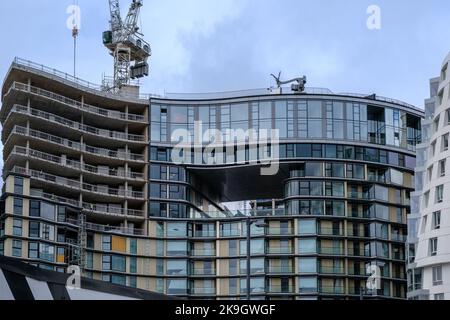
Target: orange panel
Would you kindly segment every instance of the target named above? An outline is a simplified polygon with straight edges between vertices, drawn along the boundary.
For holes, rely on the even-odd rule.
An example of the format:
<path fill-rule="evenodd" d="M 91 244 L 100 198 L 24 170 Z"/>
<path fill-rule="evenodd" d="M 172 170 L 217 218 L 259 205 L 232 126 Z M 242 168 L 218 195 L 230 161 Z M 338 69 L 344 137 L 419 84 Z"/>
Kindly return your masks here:
<path fill-rule="evenodd" d="M 122 252 L 126 252 L 126 238 L 116 236 L 112 236 L 112 251 Z"/>
<path fill-rule="evenodd" d="M 65 256 L 63 255 L 57 255 L 57 263 L 65 263 Z"/>

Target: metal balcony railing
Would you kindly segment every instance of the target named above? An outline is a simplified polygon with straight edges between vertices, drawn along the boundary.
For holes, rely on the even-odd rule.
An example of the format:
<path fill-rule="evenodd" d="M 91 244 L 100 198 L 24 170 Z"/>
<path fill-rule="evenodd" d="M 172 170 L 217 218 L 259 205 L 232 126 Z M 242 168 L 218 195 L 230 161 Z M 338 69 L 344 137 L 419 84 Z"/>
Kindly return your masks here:
<path fill-rule="evenodd" d="M 46 141 L 76 150 L 82 152 L 84 152 L 105 157 L 123 160 L 145 162 L 145 157 L 142 155 L 130 153 L 116 151 L 108 149 L 94 147 L 74 141 L 56 136 L 47 133 L 32 129 L 28 129 L 24 127 L 16 125 L 12 130 L 10 135 L 13 134 L 19 134 L 24 136 L 31 137 L 44 141 Z"/>
<path fill-rule="evenodd" d="M 152 94 L 141 94 L 137 97 L 133 95 L 122 92 L 118 93 L 112 93 L 104 91 L 102 86 L 79 78 L 61 71 L 57 70 L 53 68 L 24 59 L 16 57 L 14 60 L 13 64 L 19 67 L 23 67 L 41 72 L 46 73 L 54 78 L 64 80 L 73 83 L 77 87 L 83 87 L 95 91 L 100 94 L 106 95 L 110 95 L 114 97 L 120 97 L 136 99 L 137 98 L 140 100 L 149 100 L 151 97 L 160 98 L 163 96 Z"/>
<path fill-rule="evenodd" d="M 192 251 L 191 249 L 190 255 L 193 256 L 203 257 L 210 256 L 215 256 L 216 254 L 216 250 L 214 249 L 193 249 Z"/>
<path fill-rule="evenodd" d="M 116 151 L 102 148 L 98 148 L 79 143 L 79 142 L 66 139 L 56 136 L 40 131 L 19 126 L 13 126 L 15 127 L 11 130 L 11 134 L 18 134 L 57 144 L 61 146 L 67 147 L 79 151 L 99 155 L 105 157 L 118 159 L 122 160 L 126 160 L 137 161 L 145 162 L 145 158 L 143 155 Z"/>
<path fill-rule="evenodd" d="M 191 288 L 189 293 L 193 295 L 215 295 L 216 293 L 216 288 Z"/>
<path fill-rule="evenodd" d="M 345 293 L 345 289 L 344 286 L 329 286 L 323 285 L 319 287 L 319 292 L 325 294 L 343 294 Z"/>
<path fill-rule="evenodd" d="M 286 286 L 278 285 L 267 285 L 265 289 L 266 293 L 284 294 L 288 294 L 296 292 L 295 291 L 294 286 L 290 285 Z"/>
<path fill-rule="evenodd" d="M 15 166 L 10 172 L 27 175 L 37 180 L 46 182 L 51 183 L 56 185 L 81 191 L 86 191 L 96 193 L 102 195 L 124 198 L 131 198 L 143 200 L 144 198 L 144 193 L 142 192 L 119 189 L 110 188 L 107 186 L 100 186 L 83 183 L 77 180 L 70 179 L 45 173 L 41 171 L 31 170 L 27 170 L 26 168 Z"/>
<path fill-rule="evenodd" d="M 194 231 L 193 236 L 193 237 L 198 238 L 211 238 L 216 237 L 216 231 L 214 230 L 200 231 L 196 230 L 198 231 Z"/>
<path fill-rule="evenodd" d="M 59 124 L 72 129 L 84 132 L 90 134 L 112 139 L 117 139 L 134 142 L 145 142 L 145 136 L 143 135 L 128 134 L 121 132 L 112 131 L 104 129 L 100 129 L 90 126 L 84 125 L 80 123 L 49 113 L 39 110 L 20 105 L 15 104 L 11 110 L 10 114 L 15 112 L 28 115 L 49 121 L 54 123 Z"/>
<path fill-rule="evenodd" d="M 345 269 L 344 267 L 336 266 L 320 266 L 319 271 L 319 273 L 324 274 L 343 274 L 345 273 Z"/>
<path fill-rule="evenodd" d="M 275 227 L 269 227 L 267 228 L 266 229 L 266 235 L 284 236 L 285 235 L 293 235 L 294 233 L 294 231 L 292 227 L 285 228 Z"/>
<path fill-rule="evenodd" d="M 269 266 L 267 267 L 266 268 L 266 273 L 287 274 L 294 273 L 294 267 L 292 266 Z"/>
<path fill-rule="evenodd" d="M 192 269 L 191 268 L 190 275 L 199 276 L 212 276 L 216 275 L 216 274 L 215 270 L 211 269 Z"/>
<path fill-rule="evenodd" d="M 30 93 L 37 96 L 46 98 L 77 109 L 81 111 L 90 113 L 114 119 L 127 120 L 136 122 L 147 123 L 146 119 L 143 115 L 133 114 L 112 110 L 97 107 L 69 98 L 63 96 L 49 91 L 22 83 L 18 82 L 13 82 L 9 90 L 15 90 Z"/>
<path fill-rule="evenodd" d="M 56 194 L 52 194 L 46 193 L 40 190 L 32 189 L 31 188 L 30 193 L 31 197 L 36 197 L 61 203 L 66 203 L 70 205 L 75 206 L 79 208 L 83 208 L 84 210 L 104 214 L 110 214 L 130 216 L 137 217 L 145 217 L 144 211 L 140 210 L 129 209 L 125 210 L 124 208 L 118 207 L 111 205 L 106 205 L 94 204 L 86 202 L 81 203 L 79 200 L 72 199 L 55 195 Z"/>
<path fill-rule="evenodd" d="M 294 248 L 292 247 L 267 247 L 266 249 L 266 253 L 269 254 L 293 254 L 294 250 Z"/>
<path fill-rule="evenodd" d="M 344 236 L 344 234 L 343 230 L 339 228 L 325 227 L 319 226 L 318 229 L 318 235 L 331 236 Z"/>
<path fill-rule="evenodd" d="M 85 224 L 87 230 L 102 232 L 109 233 L 123 234 L 134 235 L 141 235 L 139 236 L 145 235 L 145 230 L 141 229 L 132 228 L 128 228 L 117 226 L 107 226 L 99 224 L 89 223 L 89 222 Z M 67 219 L 66 222 L 73 225 L 78 226 L 78 221 L 76 220 L 71 219 Z"/>
<path fill-rule="evenodd" d="M 145 181 L 144 175 L 140 173 L 132 172 L 127 172 L 124 170 L 113 170 L 115 169 L 102 170 L 97 167 L 85 164 L 75 160 L 65 159 L 61 157 L 39 151 L 18 146 L 15 146 L 11 153 L 41 160 L 54 163 L 62 166 L 66 166 L 75 169 L 99 175 L 115 177 L 126 178 Z"/>
<path fill-rule="evenodd" d="M 320 254 L 331 255 L 344 255 L 344 251 L 342 248 L 338 247 L 320 247 L 319 245 L 318 249 L 318 253 Z"/>

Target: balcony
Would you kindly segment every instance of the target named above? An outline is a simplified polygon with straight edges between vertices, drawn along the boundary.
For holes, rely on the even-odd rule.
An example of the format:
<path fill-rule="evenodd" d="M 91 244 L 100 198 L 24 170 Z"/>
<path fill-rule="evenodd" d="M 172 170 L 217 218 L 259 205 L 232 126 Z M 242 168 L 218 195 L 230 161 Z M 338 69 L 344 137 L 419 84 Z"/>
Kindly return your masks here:
<path fill-rule="evenodd" d="M 208 230 L 204 231 L 196 230 L 195 232 L 194 230 L 193 237 L 196 238 L 215 238 L 216 236 L 216 231 L 214 230 Z"/>
<path fill-rule="evenodd" d="M 404 235 L 391 233 L 391 241 L 399 242 L 403 242 L 402 243 L 406 242 L 407 236 L 408 235 Z"/>
<path fill-rule="evenodd" d="M 95 204 L 84 202 L 80 205 L 80 201 L 78 200 L 57 196 L 53 194 L 45 193 L 40 190 L 30 189 L 30 196 L 44 199 L 54 201 L 60 203 L 64 203 L 80 208 L 82 208 L 87 211 L 104 214 L 117 215 L 127 216 L 134 217 L 145 217 L 145 212 L 141 210 L 127 209 L 112 206 Z"/>
<path fill-rule="evenodd" d="M 290 285 L 286 286 L 282 285 L 270 285 L 266 286 L 266 293 L 279 294 L 292 294 L 295 292 L 294 287 Z"/>
<path fill-rule="evenodd" d="M 71 160 L 67 159 L 57 156 L 39 151 L 18 146 L 15 146 L 11 153 L 13 154 L 41 160 L 55 164 L 65 167 L 69 167 L 76 170 L 80 171 L 94 174 L 98 175 L 128 179 L 145 181 L 143 174 L 139 173 L 122 170 L 117 170 L 113 169 L 103 170 L 98 167 L 93 166 L 85 164 L 75 160 Z"/>
<path fill-rule="evenodd" d="M 131 228 L 127 228 L 119 226 L 106 226 L 102 224 L 98 224 L 87 222 L 85 224 L 86 229 L 90 231 L 96 231 L 102 233 L 107 233 L 131 235 L 141 236 L 145 235 L 145 230 L 143 229 Z M 79 222 L 78 220 L 70 219 L 66 219 L 66 221 L 65 222 L 76 227 L 79 227 Z"/>
<path fill-rule="evenodd" d="M 368 201 L 373 200 L 373 198 L 370 194 L 369 192 L 348 192 L 348 198 L 356 200 Z"/>
<path fill-rule="evenodd" d="M 131 114 L 123 112 L 96 107 L 88 104 L 77 101 L 49 91 L 18 82 L 14 82 L 11 86 L 9 90 L 14 90 L 29 93 L 36 96 L 51 100 L 78 110 L 92 114 L 113 119 L 137 122 L 145 124 L 148 123 L 146 119 L 143 115 Z"/>
<path fill-rule="evenodd" d="M 143 155 L 117 151 L 103 148 L 98 148 L 86 145 L 81 143 L 45 133 L 37 130 L 29 129 L 17 125 L 12 129 L 11 134 L 17 134 L 41 140 L 42 141 L 48 142 L 72 149 L 77 151 L 89 153 L 90 154 L 113 159 L 117 159 L 127 161 L 132 161 L 141 162 L 145 163 L 145 158 Z"/>
<path fill-rule="evenodd" d="M 337 228 L 323 227 L 319 226 L 318 231 L 318 235 L 327 236 L 344 236 L 344 235 L 343 231 L 339 228 Z"/>
<path fill-rule="evenodd" d="M 341 275 L 345 274 L 345 268 L 340 266 L 320 266 L 319 271 L 320 274 L 326 274 L 337 275 Z"/>
<path fill-rule="evenodd" d="M 190 255 L 196 257 L 215 257 L 216 255 L 216 250 L 214 249 L 193 249 L 192 251 L 191 249 Z"/>
<path fill-rule="evenodd" d="M 270 227 L 266 228 L 266 235 L 273 236 L 290 236 L 294 235 L 294 231 L 292 227 L 285 228 L 275 227 Z"/>
<path fill-rule="evenodd" d="M 215 270 L 209 269 L 201 269 L 192 268 L 190 274 L 192 276 L 215 276 L 216 274 Z"/>
<path fill-rule="evenodd" d="M 344 286 L 329 286 L 323 285 L 319 287 L 319 293 L 324 294 L 344 294 L 345 292 L 345 290 Z"/>
<path fill-rule="evenodd" d="M 99 129 L 95 127 L 84 125 L 80 123 L 52 114 L 39 110 L 16 104 L 13 107 L 8 117 L 13 113 L 17 113 L 26 115 L 30 116 L 60 125 L 61 125 L 65 128 L 69 128 L 78 131 L 84 132 L 88 134 L 103 138 L 121 140 L 129 142 L 142 143 L 147 143 L 144 135 L 127 134 L 123 132 L 112 131 L 104 129 Z"/>
<path fill-rule="evenodd" d="M 318 252 L 319 254 L 328 255 L 336 255 L 341 256 L 339 255 L 344 255 L 344 251 L 342 248 L 338 247 L 318 247 Z"/>
<path fill-rule="evenodd" d="M 215 295 L 216 293 L 216 288 L 191 288 L 190 290 L 190 294 L 193 295 Z"/>
<path fill-rule="evenodd" d="M 269 254 L 277 254 L 281 255 L 286 254 L 293 254 L 294 252 L 294 248 L 292 247 L 267 247 L 266 249 L 266 253 Z"/>
<path fill-rule="evenodd" d="M 102 195 L 123 198 L 130 198 L 135 199 L 144 200 L 144 193 L 140 192 L 127 190 L 110 188 L 106 186 L 101 186 L 93 185 L 85 183 L 82 184 L 80 181 L 52 175 L 41 172 L 34 170 L 28 170 L 25 168 L 15 166 L 11 171 L 13 173 L 21 174 L 30 176 L 33 179 L 53 184 L 59 186 L 72 189 L 74 190 L 85 191 L 92 193 L 96 193 Z"/>
<path fill-rule="evenodd" d="M 271 274 L 289 274 L 294 273 L 294 267 L 292 266 L 270 266 L 266 267 L 266 273 Z"/>

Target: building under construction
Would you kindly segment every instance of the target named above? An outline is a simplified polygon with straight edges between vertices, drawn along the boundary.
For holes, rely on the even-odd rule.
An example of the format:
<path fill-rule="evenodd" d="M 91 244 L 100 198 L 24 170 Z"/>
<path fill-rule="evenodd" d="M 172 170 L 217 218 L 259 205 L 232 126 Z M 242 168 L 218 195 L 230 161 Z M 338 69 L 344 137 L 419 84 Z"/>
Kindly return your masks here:
<path fill-rule="evenodd" d="M 66 272 L 68 265 L 79 265 L 85 277 L 176 296 L 212 299 L 358 299 L 363 295 L 378 299 L 402 299 L 406 297 L 405 249 L 407 216 L 410 211 L 410 194 L 413 190 L 416 144 L 420 143 L 422 111 L 403 102 L 374 95 L 335 94 L 328 90 L 305 88 L 306 78 L 293 79 L 299 82 L 288 89 L 258 90 L 199 95 L 170 95 L 163 97 L 141 95 L 132 80 L 147 75 L 150 47 L 138 32 L 135 22 L 142 2 L 134 0 L 124 22 L 120 17 L 117 1 L 110 1 L 112 28 L 103 34 L 104 43 L 114 58 L 114 80 L 96 85 L 26 60 L 15 59 L 6 75 L 1 92 L 2 104 L 0 115 L 4 148 L 3 185 L 0 214 L 0 254 L 17 258 L 44 269 Z M 271 156 L 279 162 L 279 172 L 269 176 L 261 175 L 263 147 L 237 139 L 232 153 L 213 152 L 211 162 L 197 153 L 205 154 L 206 146 L 192 141 L 192 156 L 179 163 L 173 162 L 172 151 L 178 141 L 172 134 L 182 128 L 191 133 L 200 121 L 205 129 L 217 130 L 207 144 L 229 145 L 227 129 L 276 129 L 279 133 L 279 152 Z M 364 288 L 373 266 L 380 270 L 380 286 L 368 293 Z M 232 201 L 248 204 L 243 210 L 230 210 L 226 205 Z"/>

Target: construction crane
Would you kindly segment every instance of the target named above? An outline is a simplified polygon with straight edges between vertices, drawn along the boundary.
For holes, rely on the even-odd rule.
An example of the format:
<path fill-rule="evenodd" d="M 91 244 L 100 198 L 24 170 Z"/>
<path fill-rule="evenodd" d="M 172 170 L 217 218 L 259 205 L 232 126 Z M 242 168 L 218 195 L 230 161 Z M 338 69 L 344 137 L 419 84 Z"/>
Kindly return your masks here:
<path fill-rule="evenodd" d="M 122 21 L 120 10 L 119 0 L 109 0 L 110 14 L 111 18 L 110 23 L 110 30 L 103 32 L 103 43 L 109 50 L 114 59 L 114 76 L 112 85 L 104 85 L 105 90 L 119 91 L 125 85 L 130 85 L 132 79 L 137 79 L 149 75 L 149 66 L 147 61 L 151 54 L 151 50 L 150 46 L 143 38 L 143 34 L 139 32 L 138 22 L 139 18 L 140 10 L 143 5 L 143 0 L 132 0 L 128 13 L 124 21 Z"/>

